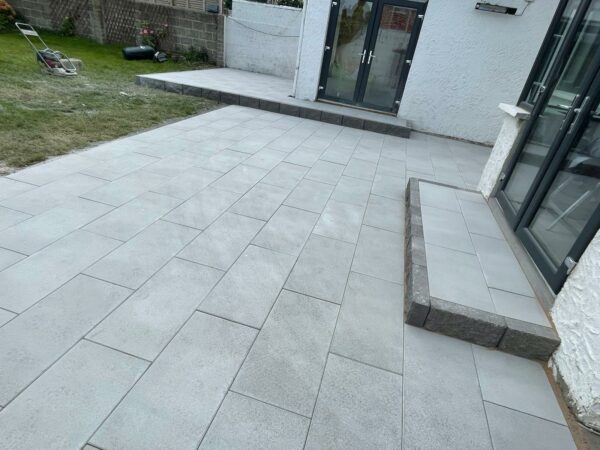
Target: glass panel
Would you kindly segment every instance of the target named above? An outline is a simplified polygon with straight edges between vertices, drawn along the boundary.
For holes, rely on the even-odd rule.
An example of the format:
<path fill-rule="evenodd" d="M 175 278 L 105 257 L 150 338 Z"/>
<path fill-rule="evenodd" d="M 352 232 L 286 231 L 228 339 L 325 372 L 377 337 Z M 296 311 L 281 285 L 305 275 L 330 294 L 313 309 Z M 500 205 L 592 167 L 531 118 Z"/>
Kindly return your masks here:
<path fill-rule="evenodd" d="M 354 93 L 361 63 L 361 57 L 365 44 L 368 26 L 372 8 L 372 2 L 352 0 L 340 0 L 340 4 L 327 79 L 325 89 L 325 95 L 343 101 L 354 101 Z"/>
<path fill-rule="evenodd" d="M 367 85 L 363 99 L 363 103 L 372 105 L 387 109 L 393 109 L 396 98 L 396 93 L 402 69 L 406 59 L 406 55 L 415 19 L 417 14 L 417 10 L 393 5 L 384 5 L 371 61 Z"/>
<path fill-rule="evenodd" d="M 577 93 L 581 90 L 581 86 L 585 68 L 589 69 L 590 52 L 600 52 L 600 35 L 598 28 L 600 21 L 600 0 L 595 0 L 591 5 L 578 31 L 574 48 L 555 88 L 548 99 L 530 132 L 525 145 L 520 155 L 509 180 L 504 189 L 505 194 L 515 210 L 519 210 L 530 187 L 548 153 L 550 147 L 557 136 L 561 126 Z"/>
<path fill-rule="evenodd" d="M 600 203 L 600 109 L 597 104 L 595 109 L 590 116 L 589 121 L 578 141 L 566 156 L 557 175 L 533 219 L 529 228 L 536 240 L 556 266 L 560 265 L 564 260 L 585 226 Z"/>
<path fill-rule="evenodd" d="M 576 11 L 583 0 L 569 0 L 557 25 L 553 32 L 549 46 L 546 51 L 544 60 L 542 61 L 527 97 L 525 98 L 525 102 L 532 105 L 538 100 L 540 93 L 540 87 L 547 84 L 550 71 L 561 48 L 565 41 L 565 38 L 571 28 Z"/>

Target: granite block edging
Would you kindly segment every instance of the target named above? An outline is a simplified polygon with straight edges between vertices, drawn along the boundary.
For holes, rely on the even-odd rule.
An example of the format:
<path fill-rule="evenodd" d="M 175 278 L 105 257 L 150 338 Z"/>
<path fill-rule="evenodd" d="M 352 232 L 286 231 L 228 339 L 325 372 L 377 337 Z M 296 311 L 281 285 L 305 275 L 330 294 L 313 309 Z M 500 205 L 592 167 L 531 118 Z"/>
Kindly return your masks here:
<path fill-rule="evenodd" d="M 272 100 L 262 99 L 221 91 L 169 81 L 165 81 L 138 75 L 135 80 L 138 85 L 180 94 L 205 98 L 226 104 L 236 105 L 303 118 L 359 129 L 406 138 L 410 137 L 411 129 L 406 126 L 390 124 L 332 112 L 319 110 L 304 106 L 293 105 Z"/>
<path fill-rule="evenodd" d="M 405 232 L 404 317 L 405 323 L 488 347 L 493 347 L 505 352 L 532 359 L 547 361 L 561 342 L 554 329 L 518 320 L 434 297 L 430 296 L 419 187 L 420 179 L 410 177 L 405 195 L 406 210 L 405 223 Z M 443 183 L 431 182 L 433 184 L 458 189 Z"/>

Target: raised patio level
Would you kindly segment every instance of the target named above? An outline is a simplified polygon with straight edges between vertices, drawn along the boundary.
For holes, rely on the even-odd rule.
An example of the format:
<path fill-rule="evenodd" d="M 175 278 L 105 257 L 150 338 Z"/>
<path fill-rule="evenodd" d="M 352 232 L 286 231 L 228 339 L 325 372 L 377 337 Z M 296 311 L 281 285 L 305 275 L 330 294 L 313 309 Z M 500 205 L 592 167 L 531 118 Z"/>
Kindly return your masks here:
<path fill-rule="evenodd" d="M 138 84 L 182 94 L 208 98 L 227 104 L 238 105 L 355 128 L 407 138 L 410 137 L 410 126 L 407 121 L 392 115 L 327 103 L 299 100 L 293 97 L 293 80 L 262 74 L 226 68 L 140 75 L 136 80 Z"/>

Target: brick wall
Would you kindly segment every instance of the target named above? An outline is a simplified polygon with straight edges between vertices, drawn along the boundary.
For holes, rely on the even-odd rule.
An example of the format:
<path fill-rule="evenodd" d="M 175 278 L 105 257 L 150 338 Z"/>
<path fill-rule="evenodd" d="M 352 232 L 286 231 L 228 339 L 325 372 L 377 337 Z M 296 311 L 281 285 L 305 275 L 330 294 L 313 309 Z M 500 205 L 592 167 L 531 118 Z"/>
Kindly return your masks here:
<path fill-rule="evenodd" d="M 223 51 L 224 19 L 223 15 L 127 0 L 12 0 L 11 4 L 34 26 L 46 29 L 59 30 L 65 16 L 71 16 L 75 18 L 77 34 L 90 37 L 99 42 L 106 43 L 117 43 L 136 45 L 137 31 L 137 24 L 143 20 L 157 25 L 165 23 L 169 25 L 169 34 L 161 43 L 161 47 L 166 51 L 185 50 L 192 46 L 198 49 L 206 49 L 212 62 L 219 66 L 223 65 Z"/>

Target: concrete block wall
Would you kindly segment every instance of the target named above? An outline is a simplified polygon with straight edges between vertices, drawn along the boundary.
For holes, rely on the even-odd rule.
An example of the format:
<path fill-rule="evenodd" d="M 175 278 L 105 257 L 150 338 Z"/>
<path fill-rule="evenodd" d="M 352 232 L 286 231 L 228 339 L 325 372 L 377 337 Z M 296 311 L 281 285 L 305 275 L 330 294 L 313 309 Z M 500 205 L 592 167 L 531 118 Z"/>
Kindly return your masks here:
<path fill-rule="evenodd" d="M 10 2 L 13 7 L 17 10 L 19 14 L 23 15 L 32 26 L 48 29 L 52 28 L 51 27 L 50 1 L 34 0 L 11 0 Z"/>

